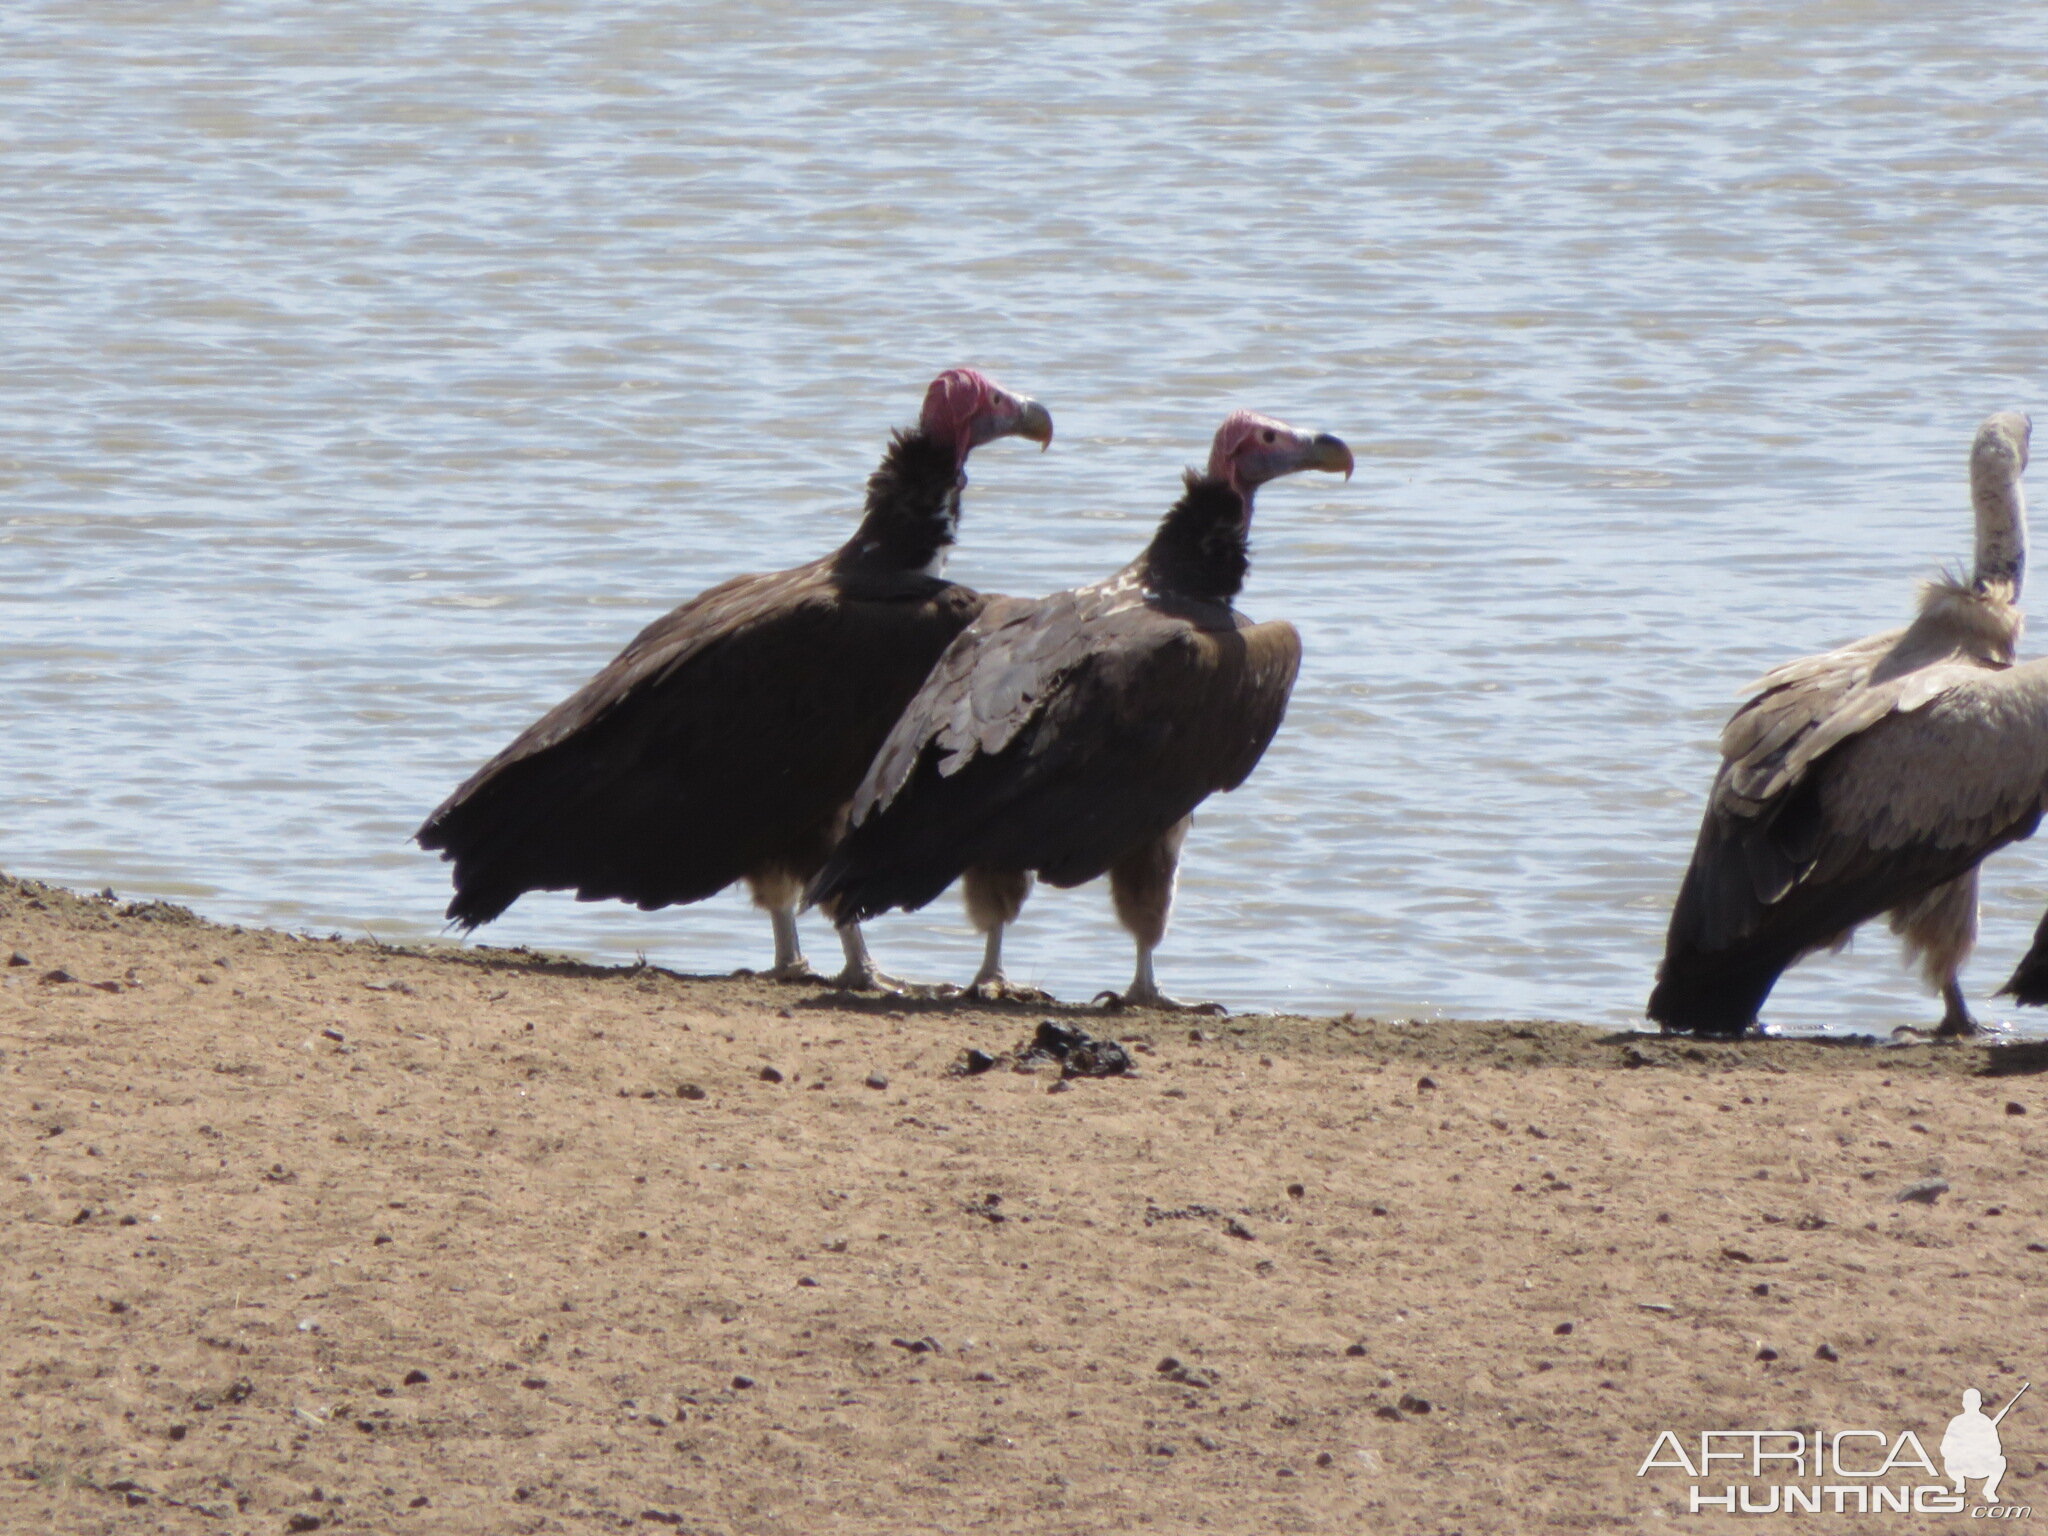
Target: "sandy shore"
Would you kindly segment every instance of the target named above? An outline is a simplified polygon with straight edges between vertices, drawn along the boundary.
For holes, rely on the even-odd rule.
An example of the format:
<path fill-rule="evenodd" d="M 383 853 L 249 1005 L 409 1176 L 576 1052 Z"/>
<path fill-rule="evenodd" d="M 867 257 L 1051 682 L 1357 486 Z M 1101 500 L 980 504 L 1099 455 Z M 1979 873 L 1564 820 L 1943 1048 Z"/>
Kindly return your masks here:
<path fill-rule="evenodd" d="M 760 981 L 593 968 L 500 950 L 428 953 L 211 926 L 174 907 L 128 905 L 0 879 L 0 1133 L 7 1159 L 0 1384 L 0 1528 L 58 1532 L 841 1532 L 1762 1530 L 1781 1521 L 1686 1513 L 1686 1475 L 1636 1472 L 1661 1429 L 1912 1427 L 1931 1451 L 1966 1385 L 1998 1404 L 2048 1363 L 2047 1047 L 1696 1044 L 1549 1025 L 1177 1016 L 870 1001 Z M 950 1075 L 965 1050 L 1004 1053 L 1053 1016 L 1130 1045 L 1136 1074 L 1063 1083 L 1056 1066 Z M 2048 1402 L 2024 1403 L 2005 1427 L 2008 1500 L 2048 1506 Z M 1796 1529 L 1960 1530 L 1964 1517 L 1827 1515 Z"/>

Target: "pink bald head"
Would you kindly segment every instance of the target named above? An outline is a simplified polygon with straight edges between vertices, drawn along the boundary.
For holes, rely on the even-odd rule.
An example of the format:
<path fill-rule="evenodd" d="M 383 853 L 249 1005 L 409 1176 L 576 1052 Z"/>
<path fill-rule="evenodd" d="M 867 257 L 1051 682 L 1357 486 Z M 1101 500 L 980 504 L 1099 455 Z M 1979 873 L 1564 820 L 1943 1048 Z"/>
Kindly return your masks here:
<path fill-rule="evenodd" d="M 1283 475 L 1313 468 L 1342 473 L 1348 480 L 1354 467 L 1351 452 L 1342 441 L 1329 434 L 1311 434 L 1259 413 L 1241 410 L 1230 415 L 1215 434 L 1207 470 L 1209 477 L 1224 480 L 1246 498 L 1259 485 Z"/>
<path fill-rule="evenodd" d="M 1052 439 L 1052 422 L 1048 412 L 1035 401 L 1011 394 L 982 373 L 967 367 L 943 372 L 928 387 L 920 419 L 920 429 L 939 441 L 953 444 L 962 464 L 972 449 L 1002 436 L 1021 435 L 1046 446 Z"/>

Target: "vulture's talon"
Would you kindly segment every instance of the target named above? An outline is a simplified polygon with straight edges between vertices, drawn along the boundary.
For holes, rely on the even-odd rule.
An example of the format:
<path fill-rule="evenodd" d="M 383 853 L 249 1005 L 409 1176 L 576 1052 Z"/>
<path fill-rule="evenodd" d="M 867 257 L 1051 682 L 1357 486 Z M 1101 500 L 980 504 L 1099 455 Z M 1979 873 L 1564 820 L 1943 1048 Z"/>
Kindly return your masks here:
<path fill-rule="evenodd" d="M 815 985 L 823 982 L 827 979 L 812 967 L 807 960 L 800 957 L 794 961 L 762 971 L 745 973 L 771 982 L 798 985 Z"/>
<path fill-rule="evenodd" d="M 895 977 L 870 966 L 859 970 L 850 968 L 831 978 L 828 984 L 842 991 L 862 993 L 878 993 L 884 996 L 923 1000 L 943 999 L 960 995 L 958 987 L 945 983 L 920 983 Z"/>

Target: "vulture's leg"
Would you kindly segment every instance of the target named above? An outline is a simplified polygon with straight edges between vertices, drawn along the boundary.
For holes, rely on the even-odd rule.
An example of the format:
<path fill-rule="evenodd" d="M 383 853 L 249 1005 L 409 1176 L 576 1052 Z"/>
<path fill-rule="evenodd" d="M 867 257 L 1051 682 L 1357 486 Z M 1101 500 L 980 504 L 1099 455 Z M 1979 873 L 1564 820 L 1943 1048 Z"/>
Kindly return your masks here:
<path fill-rule="evenodd" d="M 1131 933 L 1137 945 L 1137 964 L 1132 982 L 1119 999 L 1115 994 L 1101 994 L 1125 1006 L 1173 1010 L 1221 1012 L 1215 1003 L 1184 1003 L 1160 993 L 1153 973 L 1152 954 L 1165 935 L 1176 883 L 1179 853 L 1192 819 L 1186 816 L 1158 838 L 1127 853 L 1109 867 L 1112 900 L 1120 922 Z"/>
<path fill-rule="evenodd" d="M 796 916 L 803 883 L 782 870 L 748 875 L 747 882 L 755 904 L 768 911 L 773 929 L 775 956 L 773 968 L 765 973 L 768 979 L 793 982 L 814 982 L 820 980 L 801 952 Z"/>
<path fill-rule="evenodd" d="M 983 964 L 968 990 L 974 996 L 990 1000 L 1051 1001 L 1048 994 L 1037 988 L 1016 986 L 1007 981 L 1000 961 L 1004 929 L 1016 919 L 1034 883 L 1030 872 L 973 867 L 963 873 L 963 898 L 971 923 L 987 936 Z"/>
<path fill-rule="evenodd" d="M 814 974 L 801 952 L 794 905 L 773 907 L 770 913 L 774 936 L 775 950 L 774 966 L 769 975 L 774 979 L 808 979 Z"/>
<path fill-rule="evenodd" d="M 838 975 L 832 978 L 832 984 L 848 990 L 904 993 L 913 990 L 909 985 L 885 974 L 876 967 L 867 950 L 859 923 L 855 920 L 837 927 L 845 959 L 844 967 Z"/>
<path fill-rule="evenodd" d="M 1977 936 L 1978 878 L 1974 870 L 1891 912 L 1891 927 L 1904 938 L 1909 956 L 1918 957 L 1926 980 L 1937 988 L 1944 1002 L 1944 1018 L 1935 1032 L 1938 1037 L 1957 1037 L 1975 1034 L 1978 1028 L 1968 1011 L 1958 979 L 1960 969 L 1973 950 Z"/>
<path fill-rule="evenodd" d="M 834 902 L 828 901 L 820 904 L 820 910 L 833 921 L 842 946 L 845 961 L 842 970 L 830 980 L 830 984 L 848 990 L 906 994 L 922 990 L 888 976 L 877 968 L 868 952 L 858 920 L 840 922 Z"/>
<path fill-rule="evenodd" d="M 1978 1028 L 1969 1013 L 1958 981 L 1952 978 L 1941 988 L 1945 1011 L 1943 1021 L 1934 1033 L 1939 1037 L 1957 1037 L 1975 1034 Z"/>
<path fill-rule="evenodd" d="M 1138 942 L 1136 966 L 1133 979 L 1122 995 L 1104 994 L 1104 998 L 1113 998 L 1122 1006 L 1155 1008 L 1165 1010 L 1179 1010 L 1190 1006 L 1159 992 L 1154 974 L 1152 955 L 1154 946 L 1146 944 L 1142 940 Z"/>

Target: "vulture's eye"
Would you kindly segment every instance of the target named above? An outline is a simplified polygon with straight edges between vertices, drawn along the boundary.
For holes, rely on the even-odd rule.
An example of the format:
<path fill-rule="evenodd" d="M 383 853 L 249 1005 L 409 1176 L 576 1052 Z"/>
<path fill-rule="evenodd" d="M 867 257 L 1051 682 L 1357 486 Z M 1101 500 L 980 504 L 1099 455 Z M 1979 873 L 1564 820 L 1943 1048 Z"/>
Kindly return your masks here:
<path fill-rule="evenodd" d="M 1268 428 L 1263 431 L 1263 441 L 1268 444 L 1273 444 L 1276 440 L 1276 435 L 1273 429 Z"/>

